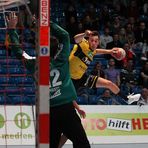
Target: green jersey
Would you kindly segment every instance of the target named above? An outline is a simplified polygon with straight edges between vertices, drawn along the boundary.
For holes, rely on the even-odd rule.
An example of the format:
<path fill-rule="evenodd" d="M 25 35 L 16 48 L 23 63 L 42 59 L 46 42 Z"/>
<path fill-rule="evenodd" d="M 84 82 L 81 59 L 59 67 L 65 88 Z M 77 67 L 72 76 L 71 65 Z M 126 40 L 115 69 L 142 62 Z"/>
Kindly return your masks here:
<path fill-rule="evenodd" d="M 50 68 L 50 105 L 51 107 L 58 106 L 64 104 L 69 103 L 76 99 L 76 92 L 74 86 L 70 77 L 69 68 L 69 58 L 70 50 L 69 52 L 70 46 L 70 41 L 69 36 L 67 32 L 57 25 L 51 22 L 50 24 L 51 34 L 58 38 L 59 42 L 62 43 L 63 47 L 63 48 L 56 59 L 57 60 L 51 59 Z M 23 51 L 19 43 L 19 38 L 17 33 L 15 29 L 10 29 L 9 32 L 9 36 L 12 44 L 11 46 L 12 50 L 15 54 L 18 59 L 21 59 L 22 57 Z M 28 69 L 33 75 L 35 71 L 35 60 L 25 60 L 25 64 L 27 69 Z"/>
<path fill-rule="evenodd" d="M 70 76 L 69 67 L 70 42 L 69 35 L 66 31 L 54 23 L 50 22 L 51 35 L 54 35 L 59 41 L 62 45 L 62 49 L 61 50 L 58 54 L 56 59 L 51 59 L 50 68 L 50 85 L 51 83 L 50 90 L 50 103 L 51 107 L 54 106 L 56 106 L 64 104 L 69 103 L 76 99 L 76 92 Z"/>
<path fill-rule="evenodd" d="M 18 59 L 22 59 L 23 51 L 20 45 L 19 41 L 19 37 L 15 29 L 11 29 L 9 30 L 8 31 L 10 40 L 11 44 L 12 45 L 10 45 L 12 50 L 15 54 Z M 35 59 L 28 59 L 30 60 L 25 60 L 24 62 L 26 67 L 29 71 L 29 72 L 33 74 L 35 71 Z"/>

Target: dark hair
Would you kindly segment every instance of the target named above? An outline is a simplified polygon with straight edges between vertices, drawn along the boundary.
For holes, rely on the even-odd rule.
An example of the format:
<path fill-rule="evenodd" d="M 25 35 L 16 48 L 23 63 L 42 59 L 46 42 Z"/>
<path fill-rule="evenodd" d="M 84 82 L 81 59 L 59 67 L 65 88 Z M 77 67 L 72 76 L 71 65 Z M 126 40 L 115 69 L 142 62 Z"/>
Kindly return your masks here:
<path fill-rule="evenodd" d="M 51 58 L 54 58 L 57 53 L 59 49 L 59 42 L 57 38 L 53 36 L 50 36 L 50 54 Z"/>
<path fill-rule="evenodd" d="M 100 36 L 98 32 L 99 31 L 92 31 L 92 34 L 90 35 L 94 36 L 98 36 L 100 39 Z"/>

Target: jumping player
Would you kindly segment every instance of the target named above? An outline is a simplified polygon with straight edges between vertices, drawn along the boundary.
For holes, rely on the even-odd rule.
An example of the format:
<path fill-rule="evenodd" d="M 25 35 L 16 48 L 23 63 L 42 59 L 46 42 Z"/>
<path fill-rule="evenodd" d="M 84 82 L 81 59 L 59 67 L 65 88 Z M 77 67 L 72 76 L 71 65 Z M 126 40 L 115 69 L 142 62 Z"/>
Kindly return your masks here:
<path fill-rule="evenodd" d="M 117 53 L 117 48 L 114 48 L 110 50 L 103 49 L 99 49 L 96 47 L 98 47 L 100 42 L 100 38 L 98 33 L 97 31 L 93 31 L 87 30 L 83 33 L 79 34 L 74 37 L 76 43 L 73 48 L 70 55 L 69 59 L 70 67 L 70 71 L 71 77 L 76 88 L 80 87 L 81 86 L 85 86 L 91 88 L 95 88 L 104 87 L 110 89 L 114 94 L 118 94 L 120 90 L 117 85 L 116 85 L 110 81 L 103 78 L 99 77 L 95 75 L 87 75 L 86 72 L 87 69 L 89 64 L 93 61 L 93 58 L 95 54 L 110 54 Z M 87 41 L 85 38 L 85 37 L 89 39 Z"/>

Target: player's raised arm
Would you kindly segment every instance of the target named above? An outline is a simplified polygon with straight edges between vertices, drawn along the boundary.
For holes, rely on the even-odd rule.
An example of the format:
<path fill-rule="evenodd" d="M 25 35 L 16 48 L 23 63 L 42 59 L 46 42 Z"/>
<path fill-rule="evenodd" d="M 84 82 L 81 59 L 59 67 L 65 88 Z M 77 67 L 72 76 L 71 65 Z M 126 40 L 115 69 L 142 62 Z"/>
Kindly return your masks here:
<path fill-rule="evenodd" d="M 7 24 L 9 29 L 16 29 L 16 26 L 18 22 L 18 18 L 15 13 L 16 12 L 10 12 L 8 16 L 6 16 Z"/>
<path fill-rule="evenodd" d="M 74 36 L 74 39 L 77 44 L 81 42 L 84 38 L 85 37 L 89 37 L 90 36 L 92 32 L 89 30 L 87 30 L 83 33 L 81 33 Z"/>
<path fill-rule="evenodd" d="M 69 33 L 65 30 L 62 28 L 57 24 L 51 21 L 50 24 L 50 33 L 52 38 L 52 36 L 56 37 L 58 43 L 59 44 L 57 45 L 62 47 L 58 47 L 60 51 L 61 48 L 62 50 L 61 54 L 64 56 L 68 56 L 67 57 L 69 56 L 70 44 L 70 40 Z M 51 47 L 52 50 L 52 46 L 56 46 L 52 44 L 50 45 Z M 54 48 L 53 50 L 55 50 Z"/>
<path fill-rule="evenodd" d="M 19 41 L 19 37 L 16 30 L 16 26 L 18 22 L 18 16 L 14 13 L 16 12 L 10 12 L 8 16 L 6 17 L 8 29 L 8 33 L 10 38 L 11 44 L 11 48 L 12 50 L 15 54 L 18 59 L 21 59 L 23 57 L 27 60 L 32 60 L 37 58 L 35 57 L 30 56 L 24 51 L 23 51 L 20 45 Z"/>
<path fill-rule="evenodd" d="M 9 35 L 11 48 L 14 52 L 17 58 L 20 59 L 22 58 L 23 51 L 22 50 L 20 47 L 19 41 L 19 37 L 16 31 L 16 26 L 18 22 L 18 18 L 15 13 L 16 12 L 10 12 L 12 13 L 8 13 L 10 14 L 6 17 L 8 29 L 8 33 Z"/>
<path fill-rule="evenodd" d="M 14 52 L 16 57 L 19 59 L 20 59 L 24 58 L 25 60 L 25 64 L 27 69 L 32 73 L 34 73 L 35 69 L 35 63 L 36 57 L 31 56 L 26 53 L 22 48 L 19 42 L 19 37 L 16 30 L 16 26 L 18 22 L 18 18 L 15 13 L 16 12 L 10 12 L 6 19 L 7 21 L 8 31 L 10 42 L 10 47 L 12 51 L 13 52 Z"/>

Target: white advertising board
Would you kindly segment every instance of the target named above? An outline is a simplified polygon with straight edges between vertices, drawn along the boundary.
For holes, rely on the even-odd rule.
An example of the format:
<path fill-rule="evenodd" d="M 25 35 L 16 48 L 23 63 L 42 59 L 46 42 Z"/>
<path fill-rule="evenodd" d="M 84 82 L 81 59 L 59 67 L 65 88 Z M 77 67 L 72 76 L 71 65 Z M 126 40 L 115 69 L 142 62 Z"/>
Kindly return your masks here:
<path fill-rule="evenodd" d="M 0 145 L 35 145 L 35 121 L 37 121 L 33 118 L 35 118 L 35 108 L 32 106 L 0 106 Z"/>
<path fill-rule="evenodd" d="M 113 105 L 109 106 L 97 105 L 94 105 L 90 106 L 81 106 L 82 109 L 85 110 L 87 115 L 85 119 L 81 119 L 89 140 L 91 144 L 105 144 L 126 143 L 148 143 L 148 106 L 116 106 Z"/>

